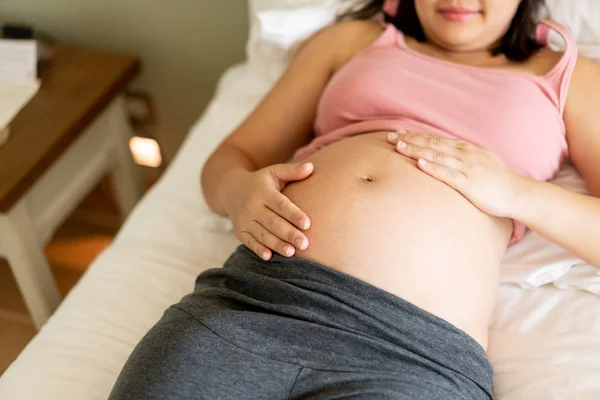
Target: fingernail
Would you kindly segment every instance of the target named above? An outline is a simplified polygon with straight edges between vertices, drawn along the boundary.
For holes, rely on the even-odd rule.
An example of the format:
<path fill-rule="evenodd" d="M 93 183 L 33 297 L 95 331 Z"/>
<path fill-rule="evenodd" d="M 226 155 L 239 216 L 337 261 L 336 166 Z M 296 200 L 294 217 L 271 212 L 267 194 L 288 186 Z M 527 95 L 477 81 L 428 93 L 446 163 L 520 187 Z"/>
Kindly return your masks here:
<path fill-rule="evenodd" d="M 396 131 L 399 134 L 404 135 L 408 133 L 409 132 L 405 129 L 400 129 Z"/>
<path fill-rule="evenodd" d="M 398 134 L 394 133 L 390 133 L 388 136 L 389 141 L 394 141 L 398 139 L 399 138 Z"/>
<path fill-rule="evenodd" d="M 268 260 L 269 258 L 269 254 L 267 252 L 263 252 L 261 255 L 261 256 L 264 260 Z"/>
<path fill-rule="evenodd" d="M 407 147 L 407 144 L 405 142 L 401 141 L 400 140 L 397 144 L 397 147 L 403 149 Z"/>
<path fill-rule="evenodd" d="M 425 166 L 427 165 L 427 161 L 423 159 L 421 159 L 420 158 L 419 163 L 421 166 Z"/>
<path fill-rule="evenodd" d="M 306 243 L 304 239 L 300 238 L 297 238 L 295 242 L 297 247 L 302 250 L 306 249 L 305 248 Z"/>
<path fill-rule="evenodd" d="M 287 256 L 291 256 L 293 254 L 294 250 L 291 246 L 287 245 L 285 246 L 284 247 L 284 252 Z"/>
<path fill-rule="evenodd" d="M 307 220 L 301 220 L 299 224 L 302 228 L 303 229 L 308 229 L 310 225 L 309 221 Z"/>

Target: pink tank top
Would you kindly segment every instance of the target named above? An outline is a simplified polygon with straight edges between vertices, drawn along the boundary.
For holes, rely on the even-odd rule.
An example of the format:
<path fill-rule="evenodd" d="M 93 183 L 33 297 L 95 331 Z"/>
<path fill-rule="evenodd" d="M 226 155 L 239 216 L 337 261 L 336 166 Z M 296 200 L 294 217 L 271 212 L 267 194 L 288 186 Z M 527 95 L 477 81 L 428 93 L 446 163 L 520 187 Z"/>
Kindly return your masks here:
<path fill-rule="evenodd" d="M 450 62 L 419 53 L 407 46 L 402 33 L 391 23 L 376 41 L 355 56 L 334 75 L 325 89 L 319 102 L 314 129 L 316 136 L 309 145 L 299 149 L 292 159 L 297 162 L 320 149 L 343 138 L 367 132 L 405 129 L 459 139 L 493 151 L 514 171 L 524 176 L 538 180 L 548 180 L 556 174 L 568 153 L 563 116 L 569 83 L 577 60 L 577 45 L 565 26 L 553 21 L 543 21 L 538 28 L 538 40 L 547 46 L 550 29 L 557 31 L 565 42 L 565 52 L 559 62 L 545 76 L 537 76 L 523 72 L 469 66 Z M 520 239 L 527 228 L 516 220 L 511 244 Z"/>

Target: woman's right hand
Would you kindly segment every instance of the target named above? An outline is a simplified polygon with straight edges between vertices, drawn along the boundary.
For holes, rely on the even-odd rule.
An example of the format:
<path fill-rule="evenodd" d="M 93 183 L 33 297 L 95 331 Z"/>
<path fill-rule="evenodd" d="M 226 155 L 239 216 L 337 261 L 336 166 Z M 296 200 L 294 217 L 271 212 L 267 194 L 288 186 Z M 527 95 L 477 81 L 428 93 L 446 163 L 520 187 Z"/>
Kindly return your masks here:
<path fill-rule="evenodd" d="M 227 214 L 232 222 L 237 237 L 249 248 L 264 260 L 269 260 L 272 255 L 271 251 L 275 251 L 283 256 L 290 257 L 295 254 L 296 249 L 305 250 L 308 246 L 308 239 L 301 231 L 310 228 L 310 218 L 285 196 L 281 192 L 288 183 L 306 179 L 312 174 L 314 167 L 312 163 L 303 164 L 279 164 L 267 167 L 257 171 L 245 173 L 238 175 L 230 183 L 224 203 Z"/>

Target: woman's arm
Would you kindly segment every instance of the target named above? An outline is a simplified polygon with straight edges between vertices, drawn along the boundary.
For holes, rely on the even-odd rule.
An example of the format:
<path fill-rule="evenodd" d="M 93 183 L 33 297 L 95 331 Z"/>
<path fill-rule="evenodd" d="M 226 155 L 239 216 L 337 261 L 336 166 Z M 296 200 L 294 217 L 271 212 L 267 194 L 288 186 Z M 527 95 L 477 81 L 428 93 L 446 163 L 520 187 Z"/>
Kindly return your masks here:
<path fill-rule="evenodd" d="M 312 133 L 311 127 L 320 94 L 333 73 L 334 61 L 332 47 L 332 30 L 327 30 L 320 33 L 303 48 L 292 62 L 282 77 L 247 119 L 223 141 L 208 160 L 203 169 L 201 179 L 203 193 L 210 208 L 221 215 L 225 215 L 223 197 L 227 195 L 229 182 L 237 175 L 259 170 L 264 167 L 285 161 L 292 155 L 293 151 L 309 141 Z"/>
<path fill-rule="evenodd" d="M 341 66 L 357 51 L 366 46 L 380 34 L 381 28 L 375 23 L 364 21 L 349 21 L 334 25 L 321 31 L 304 46 L 292 62 L 280 80 L 254 111 L 213 153 L 203 168 L 201 181 L 204 195 L 210 208 L 217 213 L 225 215 L 222 198 L 229 192 L 228 184 L 240 175 L 288 160 L 297 149 L 309 142 L 313 134 L 312 129 L 320 96 L 331 76 Z"/>
<path fill-rule="evenodd" d="M 230 217 L 236 235 L 241 242 L 265 260 L 269 260 L 273 250 L 287 257 L 295 255 L 295 248 L 305 250 L 309 245 L 308 239 L 301 230 L 309 230 L 311 222 L 308 216 L 281 192 L 289 183 L 308 179 L 313 173 L 313 164 L 280 164 L 290 158 L 295 150 L 309 142 L 312 136 L 312 128 L 321 94 L 332 75 L 357 51 L 365 47 L 381 33 L 380 25 L 364 21 L 348 21 L 325 29 L 316 34 L 300 51 L 280 80 L 254 111 L 215 151 L 204 166 L 201 177 L 203 194 L 209 207 L 215 212 Z"/>
<path fill-rule="evenodd" d="M 523 191 L 513 210 L 512 217 L 524 223 L 531 229 L 565 248 L 590 264 L 600 268 L 600 198 L 588 196 L 572 192 L 550 183 L 531 180 L 529 188 Z"/>
<path fill-rule="evenodd" d="M 544 236 L 564 247 L 594 266 L 600 267 L 600 197 L 600 143 L 600 65 L 581 56 L 571 82 L 565 113 L 565 120 L 570 156 L 573 163 L 585 180 L 593 196 L 577 194 L 548 183 L 532 181 L 528 190 L 524 191 L 516 205 L 513 216 Z"/>

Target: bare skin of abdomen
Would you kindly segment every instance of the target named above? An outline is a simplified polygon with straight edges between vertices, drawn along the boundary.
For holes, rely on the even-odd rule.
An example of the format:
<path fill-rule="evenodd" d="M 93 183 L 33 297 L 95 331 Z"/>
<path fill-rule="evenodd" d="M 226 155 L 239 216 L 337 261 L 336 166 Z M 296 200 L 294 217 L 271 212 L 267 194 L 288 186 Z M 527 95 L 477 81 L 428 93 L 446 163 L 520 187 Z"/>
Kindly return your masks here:
<path fill-rule="evenodd" d="M 397 153 L 387 141 L 388 132 L 373 132 L 347 138 L 326 147 L 303 160 L 314 163 L 314 174 L 304 181 L 291 184 L 282 192 L 311 218 L 311 228 L 305 232 L 310 242 L 308 250 L 296 252 L 296 256 L 312 260 L 360 279 L 397 296 L 443 319 L 469 334 L 487 350 L 488 323 L 495 300 L 500 260 L 505 251 L 512 232 L 512 221 L 489 216 L 478 209 L 459 193 L 418 169 L 415 162 Z"/>

